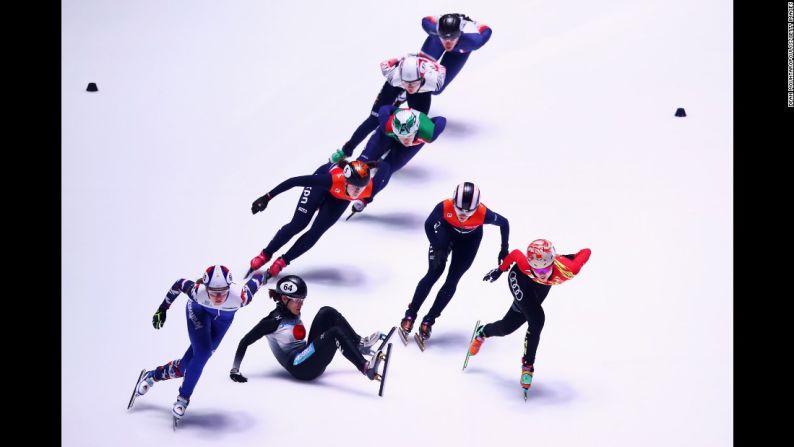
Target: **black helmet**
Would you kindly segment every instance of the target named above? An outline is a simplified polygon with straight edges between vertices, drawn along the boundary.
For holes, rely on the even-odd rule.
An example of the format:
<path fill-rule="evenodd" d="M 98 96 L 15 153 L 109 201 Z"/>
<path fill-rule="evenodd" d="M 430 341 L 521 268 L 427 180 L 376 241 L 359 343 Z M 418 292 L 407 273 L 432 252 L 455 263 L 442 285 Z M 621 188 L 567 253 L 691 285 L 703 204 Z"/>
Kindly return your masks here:
<path fill-rule="evenodd" d="M 305 299 L 307 292 L 307 286 L 303 279 L 296 275 L 286 275 L 277 282 L 275 289 L 268 289 L 272 292 L 271 296 L 275 297 L 282 295 L 292 298 Z"/>
<path fill-rule="evenodd" d="M 454 13 L 452 14 L 445 14 L 441 16 L 438 22 L 438 35 L 444 39 L 454 39 L 460 36 L 461 32 L 461 14 Z"/>
<path fill-rule="evenodd" d="M 346 181 L 354 186 L 363 187 L 367 186 L 370 180 L 370 172 L 369 167 L 365 162 L 358 160 L 354 160 L 344 166 L 343 170 L 344 176 Z"/>
<path fill-rule="evenodd" d="M 465 211 L 473 211 L 479 206 L 480 200 L 480 192 L 477 186 L 470 182 L 465 182 L 457 185 L 453 194 L 453 203 L 456 208 Z"/>

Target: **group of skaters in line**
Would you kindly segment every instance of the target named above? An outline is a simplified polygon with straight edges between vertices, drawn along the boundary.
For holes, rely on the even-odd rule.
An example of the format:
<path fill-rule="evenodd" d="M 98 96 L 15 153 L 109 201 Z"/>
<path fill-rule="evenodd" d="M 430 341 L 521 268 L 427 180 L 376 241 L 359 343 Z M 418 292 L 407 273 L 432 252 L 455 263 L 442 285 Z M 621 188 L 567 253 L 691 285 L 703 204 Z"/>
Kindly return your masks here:
<path fill-rule="evenodd" d="M 183 379 L 172 409 L 174 428 L 184 415 L 205 364 L 218 347 L 239 309 L 249 304 L 259 289 L 311 248 L 341 216 L 350 202 L 351 215 L 362 212 L 387 185 L 392 175 L 407 164 L 425 144 L 435 142 L 446 128 L 446 117 L 428 117 L 432 96 L 440 94 L 460 71 L 470 55 L 490 39 L 492 30 L 462 14 L 423 17 L 421 25 L 428 35 L 419 52 L 381 62 L 381 70 L 386 79 L 366 119 L 356 129 L 350 139 L 311 174 L 285 180 L 252 203 L 252 214 L 263 212 L 274 197 L 294 187 L 303 188 L 292 218 L 252 260 L 242 283 L 234 282 L 230 270 L 224 265 L 209 266 L 198 280 L 180 279 L 173 284 L 151 319 L 155 330 L 164 326 L 168 310 L 182 292 L 188 297 L 185 311 L 190 345 L 181 357 L 139 373 L 128 409 L 157 382 L 175 378 Z M 433 303 L 421 320 L 415 339 L 423 351 L 434 324 L 452 298 L 464 273 L 471 267 L 480 246 L 484 223 L 499 226 L 501 239 L 497 266 L 482 279 L 494 283 L 505 271 L 513 300 L 502 319 L 475 327 L 467 355 L 476 355 L 487 338 L 509 335 L 527 322 L 519 383 L 525 394 L 531 386 L 539 337 L 546 320 L 542 305 L 551 288 L 574 277 L 591 256 L 588 247 L 573 254 L 558 255 L 552 243 L 544 238 L 532 241 L 525 250 L 509 250 L 509 221 L 480 202 L 480 190 L 473 182 L 463 182 L 455 188 L 451 197 L 441 201 L 432 210 L 423 225 L 429 242 L 427 271 L 417 284 L 412 299 L 396 329 L 405 344 L 414 327 L 420 308 L 449 263 L 448 273 Z M 377 331 L 367 337 L 359 334 L 339 311 L 329 306 L 320 307 L 307 333 L 300 314 L 309 289 L 303 278 L 293 274 L 282 276 L 268 292 L 276 307 L 239 341 L 230 373 L 230 379 L 244 384 L 248 380 L 239 370 L 248 346 L 265 336 L 277 362 L 298 380 L 314 380 L 324 372 L 338 349 L 368 380 L 383 380 L 382 363 L 389 361 L 381 350 L 394 330 L 387 335 Z M 314 217 L 313 225 L 263 271 L 276 252 L 311 223 Z M 372 132 L 363 152 L 354 160 L 349 160 L 354 149 Z"/>

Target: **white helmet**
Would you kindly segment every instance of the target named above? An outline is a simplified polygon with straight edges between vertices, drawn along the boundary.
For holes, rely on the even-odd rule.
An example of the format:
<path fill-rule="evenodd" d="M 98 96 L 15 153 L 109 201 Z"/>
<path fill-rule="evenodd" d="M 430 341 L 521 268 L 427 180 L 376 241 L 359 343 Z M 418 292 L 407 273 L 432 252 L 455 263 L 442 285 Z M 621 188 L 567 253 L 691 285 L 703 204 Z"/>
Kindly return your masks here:
<path fill-rule="evenodd" d="M 423 72 L 420 69 L 421 62 L 416 54 L 409 54 L 402 59 L 399 64 L 401 81 L 405 83 L 418 81 L 422 79 Z"/>
<path fill-rule="evenodd" d="M 230 271 L 226 266 L 220 265 L 214 265 L 207 268 L 202 277 L 202 281 L 208 289 L 217 291 L 228 290 L 230 285 L 232 282 L 232 276 Z"/>
<path fill-rule="evenodd" d="M 545 239 L 537 239 L 530 243 L 527 249 L 527 256 L 530 266 L 537 269 L 542 269 L 552 265 L 556 256 L 556 252 L 551 242 Z"/>

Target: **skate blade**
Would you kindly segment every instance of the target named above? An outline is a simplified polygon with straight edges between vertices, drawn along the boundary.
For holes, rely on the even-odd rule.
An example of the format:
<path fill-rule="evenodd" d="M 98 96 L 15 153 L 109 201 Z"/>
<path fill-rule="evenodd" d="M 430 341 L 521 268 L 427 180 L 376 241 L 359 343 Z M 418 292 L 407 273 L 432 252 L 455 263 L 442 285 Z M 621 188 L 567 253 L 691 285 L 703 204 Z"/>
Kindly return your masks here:
<path fill-rule="evenodd" d="M 130 410 L 133 406 L 138 396 L 137 395 L 137 391 L 138 385 L 145 374 L 146 374 L 147 370 L 145 369 L 143 370 L 142 370 L 137 379 L 135 385 L 134 389 L 129 401 L 128 405 L 127 410 Z"/>
<path fill-rule="evenodd" d="M 382 334 L 381 342 L 377 350 L 379 351 L 383 350 L 383 349 L 388 342 L 394 333 L 398 329 L 396 325 L 390 329 L 390 330 L 385 336 Z"/>
<path fill-rule="evenodd" d="M 387 346 L 387 350 L 385 355 L 383 371 L 382 373 L 378 395 L 382 398 L 385 383 L 385 379 L 387 372 L 391 353 L 392 345 L 390 342 Z"/>
<path fill-rule="evenodd" d="M 408 335 L 409 333 L 400 328 L 398 328 L 398 334 L 401 340 L 405 346 L 407 346 L 409 342 L 408 339 Z"/>
<path fill-rule="evenodd" d="M 462 372 L 466 369 L 468 362 L 470 358 L 473 354 L 471 354 L 471 344 L 473 341 L 475 337 L 477 328 L 478 328 L 480 324 L 480 320 L 477 320 L 475 324 L 474 331 L 473 331 L 467 351 L 466 357 L 463 365 Z"/>
<path fill-rule="evenodd" d="M 422 352 L 426 351 L 425 350 L 426 344 L 426 339 L 424 339 L 418 332 L 414 334 L 414 336 L 415 340 L 419 347 Z"/>

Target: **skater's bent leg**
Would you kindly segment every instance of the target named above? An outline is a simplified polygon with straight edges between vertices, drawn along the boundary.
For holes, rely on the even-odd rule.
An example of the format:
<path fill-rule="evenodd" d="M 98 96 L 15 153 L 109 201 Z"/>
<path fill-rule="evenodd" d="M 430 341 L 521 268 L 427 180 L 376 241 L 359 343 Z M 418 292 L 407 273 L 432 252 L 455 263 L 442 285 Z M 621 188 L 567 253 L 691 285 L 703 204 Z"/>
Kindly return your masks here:
<path fill-rule="evenodd" d="M 212 353 L 211 324 L 212 315 L 201 306 L 190 300 L 186 308 L 188 333 L 191 342 L 192 352 L 192 358 L 188 365 L 184 370 L 184 377 L 182 385 L 179 390 L 179 395 L 189 400 L 205 366 Z"/>
<path fill-rule="evenodd" d="M 524 351 L 523 360 L 525 364 L 534 364 L 537 350 L 541 333 L 545 324 L 545 313 L 539 302 L 532 300 L 525 305 L 520 306 L 528 324 L 527 330 L 525 336 Z"/>
<path fill-rule="evenodd" d="M 357 344 L 360 342 L 361 338 L 352 327 L 342 314 L 332 307 L 328 306 L 323 306 L 318 311 L 312 323 L 309 333 L 308 341 L 311 342 L 319 335 L 332 327 L 338 327 L 343 333 Z"/>
<path fill-rule="evenodd" d="M 428 269 L 425 275 L 420 280 L 417 285 L 411 302 L 408 307 L 411 314 L 415 317 L 418 311 L 427 297 L 431 288 L 437 281 L 443 273 L 446 265 L 446 260 L 437 265 L 429 258 L 432 252 L 432 246 L 430 246 L 428 250 Z"/>
<path fill-rule="evenodd" d="M 309 229 L 309 230 L 299 237 L 293 245 L 282 257 L 288 264 L 314 246 L 320 238 L 338 219 L 343 213 L 348 203 L 349 202 L 333 198 L 327 198 L 321 206 L 319 207 L 317 217 Z"/>
<path fill-rule="evenodd" d="M 452 247 L 452 253 L 449 270 L 444 283 L 441 287 L 433 304 L 427 315 L 423 320 L 428 322 L 432 325 L 451 300 L 455 293 L 458 284 L 463 275 L 471 266 L 476 255 L 482 236 L 482 229 L 480 228 L 472 233 L 456 241 Z"/>
<path fill-rule="evenodd" d="M 457 76 L 465 64 L 471 53 L 462 53 L 446 52 L 439 62 L 441 65 L 445 66 L 446 70 L 445 80 L 443 86 L 437 91 L 431 93 L 434 95 L 441 94 L 451 83 L 453 79 Z"/>
<path fill-rule="evenodd" d="M 512 305 L 502 319 L 485 325 L 483 329 L 483 337 L 502 336 L 511 334 L 527 321 L 521 311 L 514 305 Z"/>
<path fill-rule="evenodd" d="M 306 228 L 325 197 L 326 193 L 320 189 L 313 187 L 305 187 L 302 192 L 291 221 L 280 228 L 265 248 L 264 250 L 270 258 L 293 237 L 305 228 Z"/>

